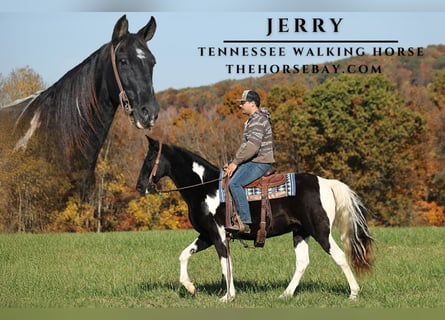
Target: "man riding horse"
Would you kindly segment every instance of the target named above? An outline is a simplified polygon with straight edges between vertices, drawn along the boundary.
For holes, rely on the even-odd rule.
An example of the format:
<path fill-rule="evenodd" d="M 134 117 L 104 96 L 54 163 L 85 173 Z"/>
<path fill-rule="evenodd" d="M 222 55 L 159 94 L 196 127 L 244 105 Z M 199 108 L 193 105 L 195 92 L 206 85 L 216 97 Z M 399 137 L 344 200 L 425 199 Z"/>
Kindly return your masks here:
<path fill-rule="evenodd" d="M 271 168 L 271 164 L 275 162 L 274 158 L 272 130 L 270 122 L 270 113 L 264 108 L 260 108 L 260 98 L 257 92 L 250 90 L 245 90 L 240 100 L 240 108 L 242 108 L 243 113 L 249 116 L 248 120 L 245 122 L 242 142 L 232 162 L 224 166 L 225 174 L 231 178 L 228 185 L 240 218 L 236 223 L 226 228 L 227 232 L 249 234 L 252 221 L 250 210 L 244 187 L 264 175 Z"/>

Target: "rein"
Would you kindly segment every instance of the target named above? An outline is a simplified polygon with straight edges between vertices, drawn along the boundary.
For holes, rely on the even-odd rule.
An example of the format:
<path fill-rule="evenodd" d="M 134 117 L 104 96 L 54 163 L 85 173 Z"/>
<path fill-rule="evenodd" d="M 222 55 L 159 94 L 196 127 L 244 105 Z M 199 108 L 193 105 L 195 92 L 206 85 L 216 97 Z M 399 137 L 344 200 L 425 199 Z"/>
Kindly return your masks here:
<path fill-rule="evenodd" d="M 155 162 L 155 163 L 151 172 L 148 180 L 148 184 L 158 193 L 166 193 L 190 189 L 212 183 L 218 181 L 219 181 L 223 178 L 218 178 L 207 181 L 183 187 L 173 189 L 159 190 L 158 191 L 157 186 L 153 181 L 153 177 L 156 176 L 160 160 L 162 149 L 162 142 L 159 143 L 159 148 Z"/>
<path fill-rule="evenodd" d="M 216 178 L 216 179 L 211 180 L 195 184 L 183 187 L 173 189 L 159 190 L 157 189 L 156 184 L 152 183 L 150 184 L 153 186 L 157 193 L 166 193 L 178 191 L 195 188 L 196 187 L 201 186 L 222 180 L 220 178 Z"/>
<path fill-rule="evenodd" d="M 121 43 L 117 43 L 116 48 L 116 50 L 112 44 L 111 47 L 111 51 L 110 49 L 111 56 L 111 60 L 115 78 L 120 92 L 119 95 L 120 104 L 126 114 L 129 115 L 133 112 L 133 109 L 131 105 L 127 95 L 124 89 L 123 88 L 119 75 L 116 64 L 116 59 L 115 52 L 119 46 L 120 44 Z"/>

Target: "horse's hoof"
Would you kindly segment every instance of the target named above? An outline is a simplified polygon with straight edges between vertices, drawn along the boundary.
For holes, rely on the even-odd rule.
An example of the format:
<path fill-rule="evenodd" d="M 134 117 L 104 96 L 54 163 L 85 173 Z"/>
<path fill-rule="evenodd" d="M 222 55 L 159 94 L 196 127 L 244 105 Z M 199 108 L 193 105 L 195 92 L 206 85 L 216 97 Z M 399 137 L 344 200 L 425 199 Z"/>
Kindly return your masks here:
<path fill-rule="evenodd" d="M 235 296 L 233 295 L 229 295 L 228 294 L 224 295 L 221 299 L 220 297 L 220 302 L 226 303 L 229 302 L 233 301 L 235 298 Z"/>
<path fill-rule="evenodd" d="M 294 295 L 292 294 L 290 294 L 285 292 L 283 293 L 278 297 L 281 299 L 285 299 L 290 298 Z"/>
<path fill-rule="evenodd" d="M 360 292 L 360 288 L 359 287 L 352 289 L 349 297 L 349 300 L 354 301 L 356 301 L 359 293 Z"/>
<path fill-rule="evenodd" d="M 190 285 L 189 285 L 186 287 L 189 293 L 194 297 L 196 294 L 196 289 L 194 285 L 192 284 Z"/>
<path fill-rule="evenodd" d="M 357 301 L 357 295 L 356 294 L 352 294 L 349 296 L 349 300 L 352 301 Z"/>

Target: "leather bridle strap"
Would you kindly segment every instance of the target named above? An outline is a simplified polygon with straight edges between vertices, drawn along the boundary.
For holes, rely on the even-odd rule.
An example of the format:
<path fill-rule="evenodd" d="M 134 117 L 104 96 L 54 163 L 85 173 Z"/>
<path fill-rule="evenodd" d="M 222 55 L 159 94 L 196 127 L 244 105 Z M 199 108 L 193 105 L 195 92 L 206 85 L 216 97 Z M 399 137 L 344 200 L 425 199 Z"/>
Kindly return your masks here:
<path fill-rule="evenodd" d="M 153 184 L 153 182 L 152 181 L 154 176 L 156 176 L 158 168 L 160 161 L 161 154 L 162 150 L 162 142 L 159 143 L 159 148 L 155 162 L 155 163 L 150 174 L 148 182 L 149 184 Z"/>
<path fill-rule="evenodd" d="M 118 72 L 116 65 L 116 59 L 115 52 L 119 46 L 120 44 L 121 43 L 117 43 L 116 48 L 116 50 L 112 44 L 111 47 L 111 61 L 114 73 L 115 78 L 120 92 L 119 95 L 120 104 L 124 111 L 127 115 L 131 114 L 133 112 L 133 108 L 132 107 L 125 91 L 123 88 Z"/>

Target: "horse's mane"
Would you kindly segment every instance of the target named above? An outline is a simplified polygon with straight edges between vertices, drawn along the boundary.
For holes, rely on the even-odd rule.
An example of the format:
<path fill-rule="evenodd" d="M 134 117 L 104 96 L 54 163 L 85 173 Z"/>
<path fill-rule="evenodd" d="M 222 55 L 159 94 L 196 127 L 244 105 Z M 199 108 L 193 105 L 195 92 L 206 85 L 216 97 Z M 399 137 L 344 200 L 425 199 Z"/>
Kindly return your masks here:
<path fill-rule="evenodd" d="M 102 53 L 107 45 L 104 45 L 88 57 L 81 63 L 69 71 L 59 80 L 39 95 L 35 99 L 26 109 L 41 109 L 41 130 L 58 134 L 63 146 L 65 155 L 68 159 L 72 157 L 74 153 L 79 151 L 85 155 L 89 149 L 94 148 L 90 141 L 97 140 L 98 132 L 105 125 L 102 116 L 103 112 L 99 109 L 98 100 L 96 94 L 96 86 L 95 81 L 98 63 Z"/>
<path fill-rule="evenodd" d="M 43 92 L 43 90 L 39 91 L 38 91 L 26 97 L 17 99 L 4 105 L 2 105 L 0 106 L 0 110 L 3 109 L 11 108 L 16 107 L 21 104 L 27 102 L 29 103 L 27 105 L 31 104 L 35 98 Z"/>
<path fill-rule="evenodd" d="M 220 171 L 220 168 L 211 163 L 210 162 L 199 155 L 179 146 L 169 144 L 168 147 L 169 146 L 173 155 L 177 156 L 181 154 L 185 159 L 189 159 L 192 162 L 196 162 L 213 171 L 218 172 Z"/>

